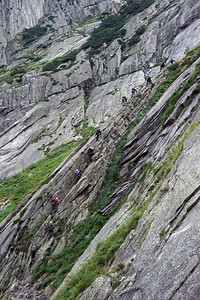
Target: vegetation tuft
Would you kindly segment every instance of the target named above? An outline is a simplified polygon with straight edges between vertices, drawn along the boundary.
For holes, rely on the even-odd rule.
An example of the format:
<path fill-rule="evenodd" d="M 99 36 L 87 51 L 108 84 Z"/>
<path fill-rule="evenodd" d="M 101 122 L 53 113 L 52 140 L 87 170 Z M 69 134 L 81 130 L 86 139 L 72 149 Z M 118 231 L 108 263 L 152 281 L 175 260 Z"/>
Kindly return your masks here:
<path fill-rule="evenodd" d="M 92 32 L 91 36 L 88 40 L 82 47 L 82 49 L 86 49 L 90 48 L 89 55 L 91 56 L 95 54 L 100 52 L 100 50 L 101 46 L 105 43 L 109 45 L 112 41 L 119 37 L 124 36 L 125 32 L 122 28 L 124 25 L 128 20 L 127 16 L 137 15 L 136 14 L 142 11 L 152 4 L 155 0 L 145 0 L 141 1 L 137 0 L 128 0 L 126 5 L 123 5 L 120 10 L 118 14 L 114 15 L 111 15 L 104 19 L 98 28 L 97 28 Z M 142 34 L 139 30 L 137 35 L 138 35 Z"/>
<path fill-rule="evenodd" d="M 71 278 L 68 282 L 64 288 L 58 295 L 56 299 L 62 300 L 67 299 L 71 300 L 74 299 L 90 285 L 97 277 L 106 273 L 106 267 L 110 260 L 114 255 L 124 241 L 125 239 L 132 229 L 136 228 L 136 227 L 141 216 L 142 216 L 148 205 L 138 207 L 133 213 L 129 220 L 124 224 L 109 237 L 104 241 L 99 243 L 95 253 L 89 261 L 73 276 Z"/>
<path fill-rule="evenodd" d="M 198 63 L 195 68 L 195 71 L 182 87 L 179 87 L 177 91 L 175 91 L 169 99 L 167 105 L 167 106 L 162 116 L 161 117 L 161 121 L 163 125 L 167 119 L 173 110 L 174 110 L 179 99 L 196 81 L 197 78 L 200 72 L 200 63 Z M 199 90 L 199 85 L 198 85 L 190 96 L 188 103 L 190 103 L 194 97 L 195 97 Z M 184 108 L 180 107 L 178 113 L 177 111 L 176 117 L 178 117 L 183 109 Z"/>
<path fill-rule="evenodd" d="M 141 27 L 137 30 L 136 31 L 132 38 L 130 40 L 129 38 L 128 45 L 131 46 L 134 44 L 138 43 L 140 40 L 140 34 L 141 36 L 144 32 L 146 28 L 147 27 L 143 26 Z"/>
<path fill-rule="evenodd" d="M 0 212 L 0 221 L 4 219 L 18 204 L 26 195 L 31 193 L 50 177 L 49 176 L 62 161 L 80 144 L 85 140 L 82 139 L 78 141 L 73 141 L 66 144 L 60 146 L 48 153 L 49 154 L 36 163 L 30 166 L 22 172 L 10 178 L 3 181 L 0 185 L 0 201 L 4 201 L 6 199 L 10 199 L 11 203 L 4 211 Z M 88 136 L 86 132 L 86 136 Z"/>
<path fill-rule="evenodd" d="M 118 176 L 120 168 L 121 168 L 120 163 L 122 156 L 122 151 L 127 139 L 128 131 L 127 132 L 127 133 L 123 135 L 117 144 L 114 152 L 112 161 L 109 167 L 108 168 L 102 184 L 103 188 L 103 192 L 98 195 L 97 201 L 90 204 L 89 209 L 90 214 L 92 214 L 97 211 L 99 211 L 103 208 L 107 206 L 112 200 L 110 197 L 110 195 L 114 189 L 117 185 L 118 181 Z"/>
<path fill-rule="evenodd" d="M 47 28 L 45 27 L 39 26 L 41 25 L 37 25 L 31 28 L 27 29 L 26 29 L 21 33 L 24 45 L 26 46 L 28 45 L 37 39 L 42 36 L 47 32 Z"/>
<path fill-rule="evenodd" d="M 56 71 L 59 66 L 64 63 L 71 62 L 70 66 L 76 60 L 76 56 L 80 50 L 81 49 L 76 49 L 65 55 L 63 56 L 57 57 L 52 60 L 48 62 L 44 65 L 42 70 L 45 71 Z"/>
<path fill-rule="evenodd" d="M 109 219 L 104 217 L 98 214 L 93 215 L 95 216 L 88 216 L 85 220 L 78 223 L 75 228 L 73 232 L 67 237 L 70 241 L 70 245 L 57 255 L 45 258 L 42 263 L 36 268 L 32 278 L 32 282 L 35 282 L 38 278 L 44 274 L 48 276 L 52 275 L 51 280 L 51 285 L 53 289 L 57 288 L 61 284 L 65 277 L 68 272 L 70 271 L 78 257 L 83 253 L 92 240 L 107 221 Z M 50 282 L 48 281 L 42 286 L 46 286 Z M 52 262 L 48 263 L 48 261 L 50 258 Z"/>

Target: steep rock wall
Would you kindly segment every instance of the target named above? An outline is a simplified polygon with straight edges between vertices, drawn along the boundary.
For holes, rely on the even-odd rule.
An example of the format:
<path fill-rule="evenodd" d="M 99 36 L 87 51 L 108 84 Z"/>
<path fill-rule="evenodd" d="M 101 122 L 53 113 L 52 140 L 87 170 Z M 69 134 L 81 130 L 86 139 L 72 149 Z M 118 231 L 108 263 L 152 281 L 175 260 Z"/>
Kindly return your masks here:
<path fill-rule="evenodd" d="M 77 149 L 58 167 L 52 175 L 52 179 L 48 183 L 44 185 L 32 196 L 28 199 L 28 203 L 21 203 L 18 208 L 1 223 L 1 238 L 3 242 L 1 249 L 1 257 L 6 256 L 5 263 L 1 273 L 2 287 L 2 295 L 8 295 L 14 299 L 18 299 L 23 296 L 26 297 L 31 293 L 34 300 L 38 296 L 44 297 L 52 293 L 50 289 L 37 293 L 37 287 L 40 289 L 38 284 L 32 289 L 29 284 L 31 274 L 37 264 L 41 262 L 50 249 L 54 252 L 58 244 L 54 239 L 49 240 L 45 228 L 51 218 L 49 199 L 55 196 L 62 200 L 59 206 L 58 217 L 65 222 L 75 224 L 86 217 L 88 205 L 95 199 L 103 177 L 111 159 L 116 144 L 127 128 L 132 118 L 137 114 L 138 108 L 133 107 L 133 111 L 128 107 L 122 107 L 101 127 L 102 133 L 102 137 L 99 142 L 95 142 L 95 137 L 91 137 L 89 141 L 84 146 Z M 23 237 L 43 218 L 42 225 L 38 229 L 32 240 L 27 244 L 21 241 L 25 238 Z M 88 157 L 87 151 L 90 146 L 94 147 L 95 151 L 95 155 L 92 164 Z M 81 169 L 82 177 L 76 185 L 75 182 L 74 172 L 77 167 Z M 34 244 L 37 248 L 37 256 L 33 262 L 30 254 Z M 148 98 L 143 97 L 142 106 L 146 104 Z M 8 276 L 12 279 L 8 281 Z M 119 214 L 119 223 L 121 218 Z M 23 233 L 22 236 L 19 232 Z"/>
<path fill-rule="evenodd" d="M 6 86 L 4 91 L 0 92 L 1 102 L 1 120 L 3 137 L 1 139 L 1 159 L 4 171 L 1 176 L 1 180 L 21 170 L 42 157 L 49 143 L 51 143 L 50 150 L 64 142 L 71 140 L 76 133 L 73 125 L 81 124 L 86 116 L 89 125 L 96 126 L 110 117 L 119 106 L 123 96 L 129 98 L 133 87 L 139 90 L 147 75 L 152 76 L 153 82 L 155 76 L 160 73 L 159 63 L 167 59 L 167 64 L 170 59 L 180 59 L 188 48 L 199 44 L 199 1 L 194 0 L 177 3 L 170 1 L 156 2 L 143 12 L 135 16 L 124 26 L 126 34 L 122 41 L 127 44 L 123 50 L 118 39 L 112 42 L 109 47 L 104 47 L 100 54 L 93 56 L 88 61 L 87 52 L 81 51 L 77 57 L 75 64 L 71 67 L 64 63 L 61 70 L 53 74 L 29 73 L 22 78 L 23 86 L 10 89 Z M 51 34 L 30 46 L 26 51 L 30 50 L 52 37 L 54 39 L 48 41 L 48 50 L 37 50 L 38 55 L 42 55 L 43 60 L 59 55 L 78 48 L 86 41 L 89 35 L 85 37 L 76 32 L 73 36 L 69 33 L 64 33 L 62 37 L 51 36 Z M 144 25 L 147 29 L 140 37 L 141 41 L 130 47 L 127 42 L 132 37 L 136 30 Z M 88 108 L 84 116 L 84 98 L 89 95 L 87 91 L 91 92 L 88 101 Z M 66 119 L 57 130 L 59 119 Z M 43 98 L 48 98 L 49 102 L 37 102 Z M 51 115 L 52 109 L 54 110 L 54 123 Z M 30 158 L 28 154 L 30 151 L 35 154 Z M 44 151 L 39 150 L 44 143 Z M 44 127 L 49 129 L 43 134 Z M 78 106 L 74 112 L 74 105 Z M 89 31 L 93 28 L 88 25 Z M 20 57 L 20 51 L 17 56 Z"/>
<path fill-rule="evenodd" d="M 131 213 L 131 208 L 145 203 L 149 203 L 147 210 L 141 218 L 136 228 L 128 236 L 114 257 L 114 261 L 109 263 L 107 277 L 98 277 L 78 298 L 83 299 L 128 299 L 192 299 L 198 299 L 199 291 L 198 275 L 199 271 L 198 247 L 199 239 L 198 235 L 199 227 L 198 219 L 200 188 L 199 184 L 200 168 L 198 157 L 200 138 L 200 117 L 199 92 L 188 105 L 188 99 L 199 82 L 199 78 L 178 100 L 175 110 L 170 114 L 163 127 L 161 123 L 161 117 L 167 105 L 167 101 L 178 87 L 184 85 L 195 69 L 199 60 L 182 74 L 163 95 L 157 103 L 129 135 L 124 151 L 121 174 L 123 178 L 123 184 L 118 186 L 113 193 L 117 198 L 124 190 L 124 186 L 128 191 L 135 180 L 135 186 L 131 190 L 128 199 L 119 212 L 127 220 Z M 112 217 L 98 234 L 84 253 L 79 259 L 61 287 L 65 286 L 73 275 L 79 270 L 95 251 L 95 246 L 114 230 Z M 167 176 L 162 171 L 170 167 L 170 160 L 179 148 L 181 154 L 169 170 Z M 175 116 L 180 105 L 185 106 L 179 117 Z M 147 164 L 151 163 L 144 179 L 140 179 L 146 171 L 143 165 Z M 190 128 L 189 124 L 195 124 L 194 130 L 185 135 Z M 59 289 L 51 299 L 59 299 Z M 115 225 L 120 223 L 115 215 Z M 158 174 L 161 169 L 161 178 Z M 117 280 L 118 286 L 114 287 Z M 179 146 L 183 142 L 183 148 Z M 169 120 L 173 120 L 172 124 Z"/>
<path fill-rule="evenodd" d="M 23 31 L 25 28 L 29 28 L 34 26 L 39 23 L 43 26 L 47 25 L 51 27 L 56 28 L 79 21 L 84 18 L 106 11 L 113 13 L 117 12 L 120 6 L 120 1 L 107 0 L 101 1 L 86 0 L 82 1 L 73 1 L 73 2 L 65 0 L 59 1 L 44 0 L 40 1 L 35 0 L 33 1 L 13 1 L 3 0 L 1 3 L 0 33 L 1 49 L 0 55 L 2 59 L 0 63 L 0 66 L 7 64 L 6 53 L 6 47 L 9 41 L 15 38 L 18 33 Z"/>
<path fill-rule="evenodd" d="M 3 241 L 1 249 L 1 257 L 4 257 L 1 277 L 2 295 L 8 295 L 13 299 L 32 297 L 41 299 L 50 297 L 52 291 L 49 287 L 44 291 L 40 291 L 41 285 L 45 278 L 43 278 L 32 287 L 29 285 L 30 277 L 36 265 L 41 263 L 45 256 L 50 253 L 59 253 L 67 243 L 64 239 L 60 243 L 53 238 L 49 239 L 45 227 L 49 222 L 50 218 L 49 213 L 50 209 L 48 200 L 57 195 L 62 201 L 59 206 L 59 218 L 64 222 L 68 222 L 74 225 L 86 217 L 88 205 L 95 200 L 106 169 L 110 162 L 116 143 L 125 131 L 132 120 L 136 119 L 138 114 L 147 104 L 149 99 L 157 86 L 152 90 L 148 87 L 143 87 L 141 93 L 132 99 L 127 105 L 120 108 L 115 113 L 102 127 L 102 138 L 98 143 L 93 136 L 84 146 L 77 149 L 58 167 L 52 175 L 50 181 L 44 185 L 33 195 L 20 204 L 18 208 L 1 223 L 1 240 Z M 153 300 L 158 290 L 153 290 L 153 284 L 148 276 L 145 277 L 149 285 L 143 284 L 142 280 L 134 281 L 136 268 L 138 268 L 136 279 L 140 274 L 140 269 L 146 270 L 146 260 L 152 262 L 148 269 L 153 272 L 156 268 L 152 261 L 152 256 L 161 244 L 161 252 L 163 243 L 159 238 L 163 228 L 170 223 L 169 238 L 178 227 L 178 222 L 183 216 L 187 208 L 186 203 L 192 206 L 196 204 L 198 193 L 199 166 L 191 162 L 196 159 L 199 140 L 199 125 L 185 142 L 185 147 L 182 155 L 184 159 L 180 158 L 153 199 L 147 211 L 140 221 L 137 231 L 132 232 L 120 249 L 112 266 L 118 263 L 131 264 L 128 274 L 124 277 L 120 286 L 115 290 L 109 285 L 107 294 L 100 289 L 99 294 L 106 299 L 110 294 L 110 299 L 116 298 L 122 295 L 127 299 L 135 293 L 135 289 L 127 289 L 128 282 L 134 282 L 136 289 L 143 289 L 142 294 L 147 295 L 146 288 L 153 291 L 148 298 Z M 124 151 L 121 174 L 125 182 L 112 193 L 117 198 L 131 189 L 128 200 L 117 214 L 109 220 L 79 259 L 70 273 L 72 275 L 88 260 L 95 251 L 96 246 L 99 241 L 103 240 L 119 226 L 125 222 L 132 213 L 131 209 L 135 202 L 143 203 L 147 200 L 150 187 L 156 188 L 157 184 L 153 175 L 149 176 L 141 185 L 136 176 L 144 162 L 157 161 L 162 165 L 162 159 L 165 159 L 165 151 L 177 137 L 187 129 L 187 125 L 199 116 L 199 93 L 194 97 L 191 103 L 187 105 L 188 97 L 199 83 L 199 79 L 184 93 L 177 104 L 176 110 L 180 105 L 184 105 L 184 109 L 178 118 L 174 118 L 175 111 L 168 117 L 175 122 L 166 122 L 163 130 L 159 119 L 167 105 L 167 101 L 178 88 L 184 85 L 195 69 L 197 61 L 179 77 L 165 93 L 156 105 L 129 135 Z M 24 238 L 40 220 L 44 220 L 35 233 L 26 244 Z M 188 160 L 186 174 L 194 174 L 195 180 L 191 176 L 184 178 L 182 175 L 180 181 L 176 184 L 178 174 L 183 174 L 183 167 Z M 82 169 L 82 177 L 75 186 L 74 170 L 78 167 Z M 93 146 L 95 150 L 95 156 L 92 163 L 88 159 L 87 150 L 89 146 Z M 31 252 L 34 244 L 37 246 L 37 253 L 33 260 Z M 160 194 L 160 190 L 164 189 L 168 183 L 170 192 Z M 163 269 L 163 278 L 171 275 L 167 268 Z M 187 182 L 187 188 L 183 188 L 181 184 L 182 180 Z M 84 292 L 86 299 L 90 293 L 90 288 Z M 191 268 L 197 264 L 195 259 L 191 264 Z M 59 229 L 59 224 L 55 218 L 54 222 Z M 166 215 L 166 223 L 161 211 Z M 112 270 L 110 270 L 111 277 L 108 281 L 112 280 Z M 176 290 L 175 284 L 170 291 Z M 163 293 L 168 290 L 163 287 Z M 159 85 L 159 80 L 154 81 Z M 176 194 L 178 199 L 174 201 Z M 141 254 L 143 258 L 140 263 Z M 179 261 L 175 260 L 174 265 Z M 147 248 L 144 246 L 149 243 Z M 160 79 L 160 75 L 156 78 Z"/>

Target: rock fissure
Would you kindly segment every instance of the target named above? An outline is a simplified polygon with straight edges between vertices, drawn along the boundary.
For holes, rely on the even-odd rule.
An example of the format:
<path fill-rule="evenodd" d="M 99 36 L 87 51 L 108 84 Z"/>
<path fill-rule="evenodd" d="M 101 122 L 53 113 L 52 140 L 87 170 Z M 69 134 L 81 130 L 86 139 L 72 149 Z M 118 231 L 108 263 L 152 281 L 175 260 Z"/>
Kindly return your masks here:
<path fill-rule="evenodd" d="M 188 202 L 189 202 L 191 198 L 197 194 L 200 190 L 200 185 L 189 195 L 188 196 L 186 199 L 184 199 L 183 203 L 177 208 L 174 216 L 172 220 L 169 222 L 170 226 L 172 225 L 177 218 L 181 213 L 185 207 Z M 200 198 L 198 198 L 197 203 L 198 201 Z M 196 205 L 196 200 L 195 203 Z"/>
<path fill-rule="evenodd" d="M 199 258 L 198 260 L 194 266 L 193 266 L 191 270 L 188 270 L 188 273 L 185 274 L 185 278 L 180 282 L 179 281 L 179 285 L 173 292 L 172 290 L 171 296 L 169 296 L 168 300 L 172 300 L 176 295 L 180 289 L 188 279 L 189 278 L 190 278 L 195 271 L 199 265 Z"/>

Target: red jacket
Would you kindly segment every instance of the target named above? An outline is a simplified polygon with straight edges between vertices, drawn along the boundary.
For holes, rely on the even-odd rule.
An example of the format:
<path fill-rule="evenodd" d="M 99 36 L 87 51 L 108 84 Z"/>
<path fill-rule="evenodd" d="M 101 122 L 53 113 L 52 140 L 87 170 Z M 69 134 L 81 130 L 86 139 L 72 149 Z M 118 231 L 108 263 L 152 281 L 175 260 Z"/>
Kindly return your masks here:
<path fill-rule="evenodd" d="M 50 202 L 53 203 L 51 204 L 56 203 L 60 201 L 56 198 Z"/>

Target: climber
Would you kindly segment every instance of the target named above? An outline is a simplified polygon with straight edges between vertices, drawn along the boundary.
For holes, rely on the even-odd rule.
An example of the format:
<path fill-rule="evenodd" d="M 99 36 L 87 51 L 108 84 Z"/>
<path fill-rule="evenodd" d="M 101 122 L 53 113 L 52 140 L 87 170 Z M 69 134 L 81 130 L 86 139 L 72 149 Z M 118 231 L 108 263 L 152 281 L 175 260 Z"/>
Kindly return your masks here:
<path fill-rule="evenodd" d="M 96 136 L 96 141 L 98 141 L 98 140 L 101 135 L 101 130 L 99 129 L 97 129 L 95 134 Z"/>
<path fill-rule="evenodd" d="M 87 152 L 87 153 L 89 157 L 91 162 L 92 162 L 92 157 L 94 154 L 94 149 L 91 147 L 90 147 Z"/>
<path fill-rule="evenodd" d="M 135 88 L 132 88 L 131 92 L 132 94 L 133 97 L 137 91 Z"/>
<path fill-rule="evenodd" d="M 172 64 L 176 62 L 174 59 L 171 59 L 170 62 Z"/>
<path fill-rule="evenodd" d="M 46 225 L 46 229 L 48 237 L 49 240 L 54 234 L 54 226 L 52 221 L 50 221 L 49 224 Z"/>
<path fill-rule="evenodd" d="M 147 85 L 152 84 L 151 77 L 149 76 L 147 76 L 146 81 L 146 85 L 149 86 Z"/>
<path fill-rule="evenodd" d="M 81 177 L 81 176 L 80 172 L 77 168 L 75 172 L 76 174 L 76 184 L 78 181 Z"/>
<path fill-rule="evenodd" d="M 124 106 L 126 102 L 127 104 L 127 99 L 124 95 L 122 98 L 122 103 Z"/>
<path fill-rule="evenodd" d="M 35 256 L 36 256 L 37 249 L 36 245 L 33 244 L 32 247 L 31 252 L 31 256 L 32 264 L 35 260 Z"/>
<path fill-rule="evenodd" d="M 160 67 L 160 71 L 165 67 L 165 63 L 163 63 L 165 62 L 161 63 Z"/>
<path fill-rule="evenodd" d="M 61 202 L 57 199 L 59 198 L 54 198 L 56 199 L 53 199 L 49 202 L 51 202 L 51 213 L 56 212 L 57 212 L 58 206 L 58 202 Z"/>

